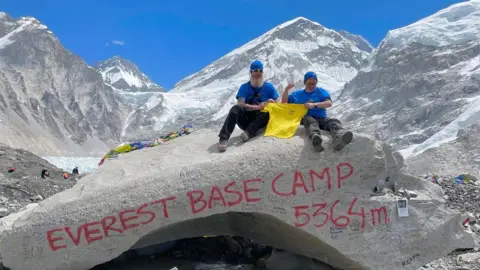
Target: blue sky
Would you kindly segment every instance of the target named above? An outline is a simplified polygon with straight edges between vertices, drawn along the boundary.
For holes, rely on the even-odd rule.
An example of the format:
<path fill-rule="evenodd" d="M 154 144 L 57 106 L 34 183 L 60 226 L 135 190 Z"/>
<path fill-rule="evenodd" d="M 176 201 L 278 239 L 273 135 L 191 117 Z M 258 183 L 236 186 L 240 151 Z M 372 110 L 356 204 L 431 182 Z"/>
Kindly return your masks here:
<path fill-rule="evenodd" d="M 172 1 L 160 0 L 137 0 L 133 1 L 121 0 L 84 0 L 80 1 L 50 0 L 0 0 L 0 11 L 5 11 L 14 17 L 25 16 L 34 16 L 49 27 L 67 49 L 80 56 L 90 65 L 115 55 L 119 55 L 132 61 L 158 84 L 170 88 L 181 79 L 200 70 L 208 64 L 236 48 L 284 22 L 300 16 L 316 21 L 329 28 L 360 34 L 376 47 L 388 31 L 414 22 L 454 3 L 463 1 L 443 0 L 291 0 L 176 0 Z"/>

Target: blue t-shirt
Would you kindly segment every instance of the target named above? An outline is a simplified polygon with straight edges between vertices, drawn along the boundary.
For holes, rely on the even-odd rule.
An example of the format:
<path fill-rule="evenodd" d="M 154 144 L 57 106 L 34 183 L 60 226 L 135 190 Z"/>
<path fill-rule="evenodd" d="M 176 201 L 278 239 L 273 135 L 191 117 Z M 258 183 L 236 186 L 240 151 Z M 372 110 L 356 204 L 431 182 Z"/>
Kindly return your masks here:
<path fill-rule="evenodd" d="M 271 83 L 265 82 L 264 83 L 263 87 L 259 88 L 255 88 L 251 86 L 250 82 L 242 84 L 236 96 L 237 100 L 241 98 L 245 99 L 245 103 L 250 104 L 259 104 L 263 102 L 267 102 L 269 98 L 270 99 L 276 100 L 279 96 L 277 89 Z"/>
<path fill-rule="evenodd" d="M 330 94 L 324 89 L 317 87 L 314 91 L 310 92 L 305 91 L 304 89 L 295 91 L 288 96 L 288 103 L 299 104 L 304 104 L 308 102 L 319 103 L 327 100 L 331 100 Z M 327 118 L 327 113 L 325 108 L 314 108 L 308 110 L 307 115 L 316 118 Z"/>

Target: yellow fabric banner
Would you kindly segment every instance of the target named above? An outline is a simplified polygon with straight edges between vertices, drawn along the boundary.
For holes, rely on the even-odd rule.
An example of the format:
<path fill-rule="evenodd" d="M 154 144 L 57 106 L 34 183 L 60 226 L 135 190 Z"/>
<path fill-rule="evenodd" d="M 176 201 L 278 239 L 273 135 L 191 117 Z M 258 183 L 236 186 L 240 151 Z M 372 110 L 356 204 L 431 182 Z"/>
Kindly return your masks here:
<path fill-rule="evenodd" d="M 305 108 L 303 104 L 291 104 L 271 103 L 267 103 L 266 107 L 261 111 L 265 112 L 269 112 L 269 121 L 266 129 L 265 136 L 273 136 L 279 138 L 291 138 L 295 133 L 298 127 L 303 116 L 307 113 L 307 109 Z"/>

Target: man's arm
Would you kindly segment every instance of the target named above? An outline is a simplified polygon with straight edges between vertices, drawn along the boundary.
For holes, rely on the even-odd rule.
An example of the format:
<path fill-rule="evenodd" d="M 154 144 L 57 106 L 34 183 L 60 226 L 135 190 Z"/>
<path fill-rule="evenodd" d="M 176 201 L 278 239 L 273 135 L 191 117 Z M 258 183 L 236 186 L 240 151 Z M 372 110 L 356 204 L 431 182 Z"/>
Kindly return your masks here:
<path fill-rule="evenodd" d="M 328 108 L 332 107 L 333 104 L 330 96 L 329 92 L 324 89 L 322 89 L 321 92 L 321 96 L 323 97 L 324 101 L 316 103 L 315 103 L 317 108 Z"/>
<path fill-rule="evenodd" d="M 322 102 L 314 103 L 315 104 L 317 108 L 326 108 L 324 109 L 332 107 L 333 103 L 332 103 L 331 99 L 328 99 Z"/>
<path fill-rule="evenodd" d="M 282 98 L 281 102 L 284 103 L 288 103 L 289 96 L 289 92 L 294 86 L 294 84 L 290 83 L 289 83 L 285 89 L 283 95 L 282 93 Z"/>
<path fill-rule="evenodd" d="M 245 102 L 245 98 L 239 97 L 241 98 L 237 98 L 237 104 L 247 109 L 248 110 L 258 110 L 258 106 L 257 105 L 253 105 L 247 104 Z"/>
<path fill-rule="evenodd" d="M 281 102 L 285 104 L 288 103 L 288 98 L 289 94 L 288 92 L 290 91 L 285 90 L 283 94 L 282 93 L 282 98 Z"/>
<path fill-rule="evenodd" d="M 258 110 L 258 106 L 254 105 L 247 104 L 245 103 L 246 99 L 247 87 L 246 85 L 242 85 L 238 91 L 236 96 L 237 100 L 237 104 L 247 109 L 248 110 Z"/>
<path fill-rule="evenodd" d="M 270 103 L 278 103 L 280 99 L 280 97 L 277 90 L 273 84 L 271 86 L 271 98 L 267 101 Z"/>

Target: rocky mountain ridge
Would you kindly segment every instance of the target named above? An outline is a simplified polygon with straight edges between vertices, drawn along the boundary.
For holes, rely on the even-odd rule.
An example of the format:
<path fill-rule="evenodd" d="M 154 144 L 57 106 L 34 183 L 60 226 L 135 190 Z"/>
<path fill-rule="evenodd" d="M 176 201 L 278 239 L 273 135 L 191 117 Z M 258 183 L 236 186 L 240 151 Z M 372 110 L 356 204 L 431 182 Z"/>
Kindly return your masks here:
<path fill-rule="evenodd" d="M 32 17 L 22 17 L 17 20 L 4 13 L 0 17 L 0 109 L 1 141 L 13 147 L 28 149 L 40 155 L 71 155 L 98 156 L 108 150 L 110 144 L 117 144 L 122 132 L 123 122 L 131 107 L 124 98 L 103 82 L 102 76 L 80 58 L 63 47 L 60 42 L 48 28 Z"/>
<path fill-rule="evenodd" d="M 368 65 L 360 70 L 356 77 L 346 84 L 332 110 L 331 115 L 339 116 L 345 124 L 355 131 L 369 134 L 396 147 L 406 157 L 455 138 L 456 132 L 480 119 L 480 19 L 480 1 L 475 0 L 455 4 L 415 23 L 389 32 L 386 37 L 372 53 Z"/>

